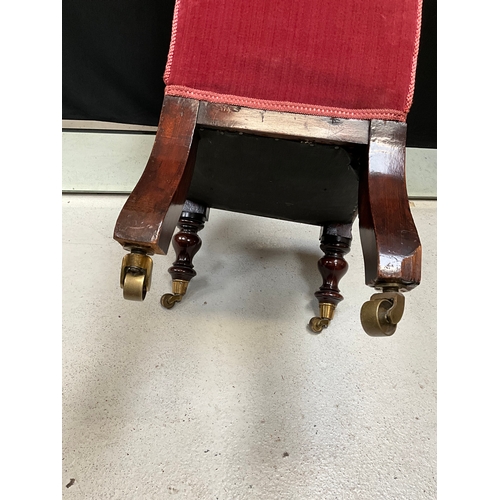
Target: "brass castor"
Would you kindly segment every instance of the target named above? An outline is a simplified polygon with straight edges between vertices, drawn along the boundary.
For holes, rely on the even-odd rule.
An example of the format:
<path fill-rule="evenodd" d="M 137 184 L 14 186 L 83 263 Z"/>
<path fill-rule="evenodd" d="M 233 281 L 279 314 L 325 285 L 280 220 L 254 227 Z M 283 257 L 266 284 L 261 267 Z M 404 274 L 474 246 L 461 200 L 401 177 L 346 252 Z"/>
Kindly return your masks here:
<path fill-rule="evenodd" d="M 396 332 L 397 324 L 401 319 L 404 311 L 405 299 L 404 295 L 398 291 L 387 291 L 372 295 L 369 301 L 364 303 L 361 309 L 360 317 L 363 328 L 368 335 L 377 337 L 390 336 Z"/>
<path fill-rule="evenodd" d="M 174 279 L 172 282 L 172 293 L 164 294 L 161 298 L 160 302 L 162 306 L 168 309 L 173 308 L 176 303 L 181 301 L 187 290 L 188 285 L 190 281 L 182 280 L 178 280 Z"/>
<path fill-rule="evenodd" d="M 320 311 L 320 316 L 311 318 L 309 325 L 311 329 L 314 333 L 320 333 L 323 329 L 328 327 L 331 320 L 332 320 L 336 306 L 334 304 L 326 303 L 319 303 Z"/>
<path fill-rule="evenodd" d="M 149 256 L 143 253 L 133 251 L 132 253 L 125 255 L 122 261 L 120 280 L 120 285 L 123 290 L 123 296 L 125 300 L 143 301 L 151 286 L 153 261 Z"/>

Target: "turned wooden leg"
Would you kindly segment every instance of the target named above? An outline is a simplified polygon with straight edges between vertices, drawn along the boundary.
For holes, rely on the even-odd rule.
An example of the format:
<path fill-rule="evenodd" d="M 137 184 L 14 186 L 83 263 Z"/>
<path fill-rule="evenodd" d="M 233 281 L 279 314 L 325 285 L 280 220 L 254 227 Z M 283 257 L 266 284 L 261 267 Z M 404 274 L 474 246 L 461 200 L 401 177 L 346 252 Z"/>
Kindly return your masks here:
<path fill-rule="evenodd" d="M 188 192 L 194 168 L 197 142 L 195 131 L 199 102 L 194 100 L 169 96 L 165 96 L 155 142 L 149 159 L 142 175 L 123 207 L 115 225 L 114 238 L 127 250 L 132 252 L 123 258 L 120 284 L 124 291 L 124 298 L 132 300 L 143 300 L 151 282 L 152 262 L 150 254 L 166 254 Z"/>
<path fill-rule="evenodd" d="M 410 210 L 406 187 L 405 171 L 406 123 L 371 120 L 368 156 L 368 164 L 360 181 L 359 213 L 360 235 L 364 257 L 366 284 L 383 292 L 372 296 L 369 302 L 364 304 L 361 311 L 361 321 L 364 329 L 369 335 L 378 336 L 392 335 L 403 314 L 404 306 L 404 297 L 401 292 L 411 290 L 420 283 L 421 271 L 421 244 Z"/>
<path fill-rule="evenodd" d="M 318 299 L 320 312 L 319 317 L 314 317 L 310 320 L 309 325 L 313 332 L 318 333 L 328 326 L 330 321 L 333 317 L 336 306 L 343 299 L 338 286 L 340 279 L 347 273 L 348 265 L 344 257 L 350 250 L 350 246 L 352 238 L 352 224 L 339 224 L 324 226 L 322 232 L 320 239 L 321 242 L 320 247 L 325 254 L 318 262 L 318 267 L 323 279 L 323 283 L 319 290 L 314 295 Z"/>
<path fill-rule="evenodd" d="M 176 302 L 180 302 L 185 294 L 190 280 L 197 275 L 192 262 L 195 255 L 201 247 L 202 242 L 197 233 L 203 229 L 205 223 L 208 219 L 209 212 L 209 208 L 192 202 L 187 199 L 177 226 L 180 230 L 173 238 L 173 247 L 176 253 L 176 259 L 172 266 L 167 270 L 172 277 L 172 293 L 163 295 L 161 299 L 161 304 L 168 309 L 172 308 Z"/>

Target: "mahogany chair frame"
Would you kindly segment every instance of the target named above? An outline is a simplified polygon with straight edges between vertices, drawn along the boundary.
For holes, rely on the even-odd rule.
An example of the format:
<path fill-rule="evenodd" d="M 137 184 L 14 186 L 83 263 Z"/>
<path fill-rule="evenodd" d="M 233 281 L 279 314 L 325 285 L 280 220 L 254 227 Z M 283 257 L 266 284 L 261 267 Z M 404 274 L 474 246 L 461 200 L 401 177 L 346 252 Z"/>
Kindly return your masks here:
<path fill-rule="evenodd" d="M 366 285 L 382 290 L 363 306 L 360 320 L 369 335 L 384 336 L 393 334 L 405 308 L 402 291 L 408 291 L 419 284 L 421 272 L 421 245 L 409 206 L 405 174 L 406 123 L 393 121 L 346 119 L 262 110 L 165 95 L 157 133 L 150 157 L 143 173 L 120 213 L 115 226 L 114 237 L 129 253 L 122 264 L 121 284 L 126 298 L 142 300 L 149 288 L 152 263 L 148 255 L 167 253 L 176 225 L 181 229 L 181 236 L 176 238 L 177 260 L 171 273 L 178 285 L 174 293 L 161 302 L 169 308 L 184 295 L 188 282 L 195 274 L 191 260 L 201 244 L 196 233 L 202 228 L 207 216 L 202 207 L 189 213 L 183 209 L 193 174 L 197 148 L 196 126 L 242 132 L 273 137 L 342 145 L 347 144 L 366 144 L 368 152 L 359 188 L 359 213 L 360 235 L 364 258 Z M 341 298 L 337 283 L 347 270 L 347 263 L 343 258 L 350 245 L 350 224 L 324 228 L 321 247 L 326 254 L 317 264 L 323 277 L 323 285 L 316 294 L 320 304 L 320 316 L 312 319 L 309 326 L 317 333 L 328 325 Z"/>

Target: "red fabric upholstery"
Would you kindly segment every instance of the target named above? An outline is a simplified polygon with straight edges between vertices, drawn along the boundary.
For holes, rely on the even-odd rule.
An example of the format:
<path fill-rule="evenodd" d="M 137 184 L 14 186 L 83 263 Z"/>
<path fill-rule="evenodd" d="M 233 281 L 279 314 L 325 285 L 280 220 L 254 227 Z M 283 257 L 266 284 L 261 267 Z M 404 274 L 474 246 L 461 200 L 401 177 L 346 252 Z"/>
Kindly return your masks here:
<path fill-rule="evenodd" d="M 346 118 L 398 120 L 404 122 L 412 100 L 420 30 L 421 0 L 177 0 L 169 56 L 165 73 L 166 94 L 257 108 Z"/>

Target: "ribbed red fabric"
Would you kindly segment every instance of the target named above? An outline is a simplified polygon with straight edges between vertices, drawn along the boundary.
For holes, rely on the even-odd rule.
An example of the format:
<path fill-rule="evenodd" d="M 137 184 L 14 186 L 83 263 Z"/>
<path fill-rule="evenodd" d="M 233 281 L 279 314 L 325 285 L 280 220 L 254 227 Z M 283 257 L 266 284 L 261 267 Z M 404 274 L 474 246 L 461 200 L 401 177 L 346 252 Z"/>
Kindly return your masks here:
<path fill-rule="evenodd" d="M 396 120 L 404 121 L 412 103 L 420 27 L 422 0 L 177 0 L 170 49 L 165 74 L 166 94 L 264 109 L 347 118 Z"/>

